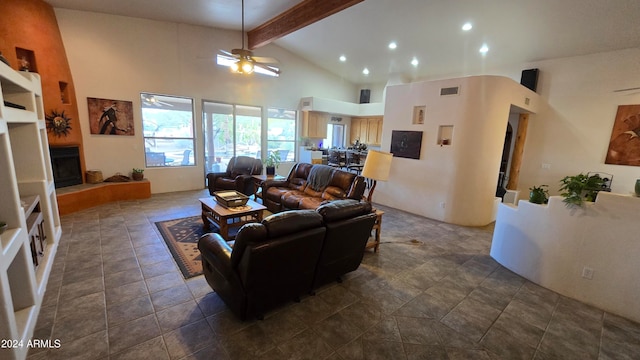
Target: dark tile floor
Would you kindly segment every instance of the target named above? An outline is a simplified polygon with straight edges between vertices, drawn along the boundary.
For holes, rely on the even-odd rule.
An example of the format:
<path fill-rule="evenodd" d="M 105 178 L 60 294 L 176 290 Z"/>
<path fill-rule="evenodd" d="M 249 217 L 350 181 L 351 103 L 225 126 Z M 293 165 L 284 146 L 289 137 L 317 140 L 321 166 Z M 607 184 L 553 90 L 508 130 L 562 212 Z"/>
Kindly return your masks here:
<path fill-rule="evenodd" d="M 386 359 L 638 359 L 640 355 L 640 325 L 537 286 L 505 269 L 488 256 L 492 227 L 470 228 L 451 225 L 388 209 L 383 220 L 383 242 L 377 255 L 368 251 L 360 268 L 347 276 L 342 284 L 329 285 L 298 303 L 291 303 L 269 313 L 263 321 L 240 322 L 231 314 L 201 276 L 184 281 L 153 222 L 198 214 L 200 210 L 197 198 L 208 195 L 204 190 L 155 195 L 149 200 L 113 203 L 63 217 L 63 235 L 50 279 L 34 338 L 61 339 L 61 349 L 30 351 L 29 359 Z"/>

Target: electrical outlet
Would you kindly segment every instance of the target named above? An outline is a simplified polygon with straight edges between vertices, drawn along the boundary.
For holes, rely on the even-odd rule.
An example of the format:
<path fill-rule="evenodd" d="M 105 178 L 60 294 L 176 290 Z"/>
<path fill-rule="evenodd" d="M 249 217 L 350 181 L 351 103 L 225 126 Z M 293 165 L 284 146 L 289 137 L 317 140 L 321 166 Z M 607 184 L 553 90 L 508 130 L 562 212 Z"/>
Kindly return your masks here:
<path fill-rule="evenodd" d="M 541 169 L 550 169 L 551 165 L 551 164 L 546 163 L 542 163 L 541 167 L 543 168 Z"/>
<path fill-rule="evenodd" d="M 444 209 L 445 207 L 445 202 L 440 202 L 440 207 Z"/>
<path fill-rule="evenodd" d="M 582 276 L 583 278 L 591 280 L 593 279 L 594 271 L 592 268 L 585 266 L 583 267 Z"/>

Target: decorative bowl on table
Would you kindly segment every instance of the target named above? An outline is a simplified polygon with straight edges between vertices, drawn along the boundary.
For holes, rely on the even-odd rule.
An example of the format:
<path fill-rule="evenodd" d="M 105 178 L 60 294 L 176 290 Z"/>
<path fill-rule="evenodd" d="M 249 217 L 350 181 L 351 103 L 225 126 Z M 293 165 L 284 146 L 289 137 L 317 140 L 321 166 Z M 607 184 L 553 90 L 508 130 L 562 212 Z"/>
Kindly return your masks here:
<path fill-rule="evenodd" d="M 228 190 L 226 191 L 222 191 L 214 192 L 214 196 L 218 204 L 223 206 L 229 208 L 237 207 L 245 205 L 249 199 L 249 197 L 241 193 L 234 190 Z"/>

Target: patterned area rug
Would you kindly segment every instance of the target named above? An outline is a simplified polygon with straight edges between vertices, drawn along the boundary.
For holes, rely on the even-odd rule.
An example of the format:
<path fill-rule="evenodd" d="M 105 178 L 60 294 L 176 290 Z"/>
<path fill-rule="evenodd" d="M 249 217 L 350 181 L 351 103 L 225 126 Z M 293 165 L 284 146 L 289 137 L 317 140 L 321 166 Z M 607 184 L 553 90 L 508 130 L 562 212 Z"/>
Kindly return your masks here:
<path fill-rule="evenodd" d="M 201 254 L 197 247 L 197 243 L 199 239 L 204 233 L 202 220 L 201 216 L 192 216 L 192 217 L 156 222 L 156 225 L 169 248 L 175 260 L 183 274 L 184 278 L 190 278 L 202 274 L 202 267 Z"/>

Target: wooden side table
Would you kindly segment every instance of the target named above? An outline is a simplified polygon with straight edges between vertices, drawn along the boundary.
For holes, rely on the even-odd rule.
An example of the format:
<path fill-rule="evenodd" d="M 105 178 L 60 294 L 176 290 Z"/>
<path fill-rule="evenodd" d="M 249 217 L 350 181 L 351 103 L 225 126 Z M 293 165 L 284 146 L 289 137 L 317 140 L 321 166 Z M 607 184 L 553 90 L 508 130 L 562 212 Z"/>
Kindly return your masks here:
<path fill-rule="evenodd" d="M 365 248 L 367 249 L 372 248 L 374 249 L 374 253 L 379 251 L 378 250 L 380 242 L 380 235 L 381 231 L 382 217 L 384 213 L 384 211 L 376 209 L 375 212 L 376 216 L 376 220 L 372 229 L 374 231 L 374 235 L 373 239 L 370 239 L 367 244 Z"/>
<path fill-rule="evenodd" d="M 258 197 L 262 198 L 262 194 L 259 195 L 259 191 L 266 180 L 283 180 L 286 178 L 285 177 L 278 175 L 252 175 L 252 176 L 254 183 L 254 200 L 258 200 Z"/>

